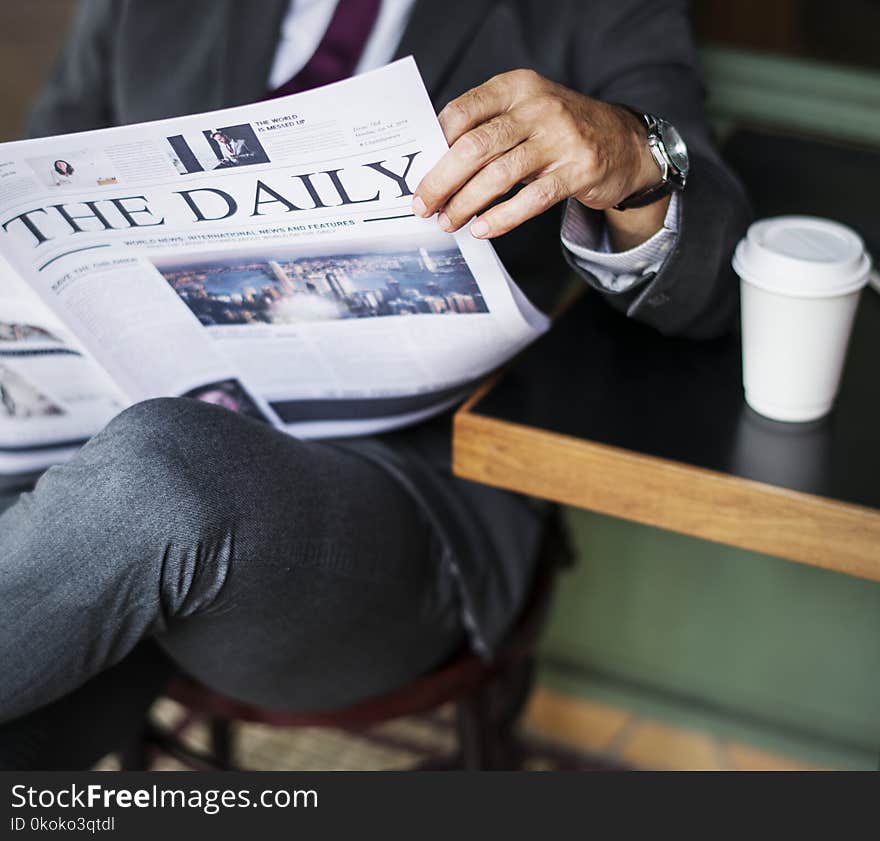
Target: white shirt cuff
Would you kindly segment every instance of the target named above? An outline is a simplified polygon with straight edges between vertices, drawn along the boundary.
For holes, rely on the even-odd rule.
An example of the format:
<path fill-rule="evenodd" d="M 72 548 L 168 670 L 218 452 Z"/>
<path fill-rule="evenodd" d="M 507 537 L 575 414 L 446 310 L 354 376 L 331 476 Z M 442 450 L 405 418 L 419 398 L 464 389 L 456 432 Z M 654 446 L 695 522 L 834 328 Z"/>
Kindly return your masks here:
<path fill-rule="evenodd" d="M 662 228 L 644 243 L 626 251 L 614 252 L 609 241 L 607 226 L 601 213 L 589 210 L 575 199 L 569 199 L 563 220 L 561 237 L 564 246 L 573 256 L 577 265 L 590 273 L 608 290 L 619 293 L 628 291 L 660 270 L 665 260 L 676 244 L 678 233 L 678 194 L 673 192 Z"/>

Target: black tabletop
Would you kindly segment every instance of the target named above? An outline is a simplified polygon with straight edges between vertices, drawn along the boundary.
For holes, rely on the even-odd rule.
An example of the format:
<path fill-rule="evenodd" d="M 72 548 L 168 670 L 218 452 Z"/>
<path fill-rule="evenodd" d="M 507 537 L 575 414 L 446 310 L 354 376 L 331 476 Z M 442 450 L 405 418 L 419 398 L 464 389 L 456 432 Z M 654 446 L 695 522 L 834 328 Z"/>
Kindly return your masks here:
<path fill-rule="evenodd" d="M 880 399 L 878 395 L 878 361 L 880 357 L 880 295 L 866 288 L 860 303 L 841 390 L 835 409 L 823 420 L 805 424 L 778 423 L 762 418 L 747 407 L 742 396 L 740 338 L 735 335 L 705 343 L 666 338 L 613 312 L 596 295 L 583 296 L 546 336 L 521 356 L 498 384 L 473 410 L 480 414 L 838 500 L 880 509 Z"/>

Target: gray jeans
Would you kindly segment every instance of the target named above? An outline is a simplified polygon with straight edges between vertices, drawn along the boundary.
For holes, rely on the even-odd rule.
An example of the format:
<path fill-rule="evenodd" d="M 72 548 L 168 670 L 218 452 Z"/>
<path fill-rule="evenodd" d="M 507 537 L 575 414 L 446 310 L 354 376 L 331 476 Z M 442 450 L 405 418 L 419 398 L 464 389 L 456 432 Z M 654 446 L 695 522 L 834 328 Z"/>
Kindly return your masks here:
<path fill-rule="evenodd" d="M 0 718 L 0 744 L 20 718 L 67 696 L 131 655 L 143 640 L 152 639 L 176 666 L 226 694 L 274 708 L 311 709 L 339 707 L 390 689 L 432 668 L 465 642 L 456 590 L 447 567 L 439 562 L 438 537 L 406 490 L 380 466 L 333 443 L 302 442 L 219 408 L 194 401 L 166 399 L 140 404 L 121 414 L 68 464 L 54 468 L 0 517 Z"/>

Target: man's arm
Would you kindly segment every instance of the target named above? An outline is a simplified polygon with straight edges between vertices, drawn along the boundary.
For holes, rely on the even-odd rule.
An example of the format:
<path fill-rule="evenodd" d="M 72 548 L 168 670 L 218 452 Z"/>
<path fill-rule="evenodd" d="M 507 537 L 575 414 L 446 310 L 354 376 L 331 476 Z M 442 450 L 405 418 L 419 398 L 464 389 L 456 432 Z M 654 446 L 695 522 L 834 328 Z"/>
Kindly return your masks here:
<path fill-rule="evenodd" d="M 106 127 L 114 124 L 111 106 L 110 56 L 115 8 L 118 4 L 112 0 L 85 0 L 81 4 L 65 46 L 56 63 L 46 87 L 34 106 L 26 126 L 26 135 L 32 137 L 74 132 Z"/>
<path fill-rule="evenodd" d="M 685 0 L 616 0 L 612 3 L 601 3 L 599 18 L 591 20 L 584 14 L 576 33 L 572 66 L 575 87 L 604 101 L 621 103 L 668 120 L 679 130 L 687 143 L 691 165 L 687 187 L 678 199 L 674 246 L 656 273 L 628 286 L 624 292 L 614 295 L 580 266 L 571 252 L 567 256 L 612 306 L 667 333 L 700 338 L 718 335 L 731 327 L 738 308 L 738 284 L 730 266 L 731 253 L 751 219 L 751 209 L 741 185 L 722 162 L 711 141 L 703 104 L 704 93 Z M 624 221 L 633 211 L 610 211 L 603 215 L 611 236 L 617 218 Z"/>
<path fill-rule="evenodd" d="M 618 101 L 667 119 L 679 128 L 692 149 L 692 181 L 678 203 L 675 247 L 658 273 L 619 291 L 604 286 L 570 254 L 571 263 L 616 307 L 666 333 L 700 336 L 719 334 L 731 324 L 737 293 L 727 263 L 733 244 L 748 220 L 748 207 L 741 190 L 711 148 L 702 109 L 702 92 L 684 3 L 677 0 L 622 0 L 591 5 L 572 35 L 572 88 L 563 87 L 526 70 L 503 74 L 456 99 L 439 114 L 451 149 L 417 188 L 413 210 L 424 217 L 438 211 L 440 226 L 455 231 L 479 212 L 470 229 L 475 236 L 488 239 L 508 231 L 563 199 L 578 201 L 583 213 L 605 221 L 612 247 L 626 249 L 646 240 L 663 227 L 668 201 L 639 210 L 613 211 L 614 204 L 660 178 L 640 125 Z M 525 184 L 512 198 L 481 211 L 518 184 Z"/>

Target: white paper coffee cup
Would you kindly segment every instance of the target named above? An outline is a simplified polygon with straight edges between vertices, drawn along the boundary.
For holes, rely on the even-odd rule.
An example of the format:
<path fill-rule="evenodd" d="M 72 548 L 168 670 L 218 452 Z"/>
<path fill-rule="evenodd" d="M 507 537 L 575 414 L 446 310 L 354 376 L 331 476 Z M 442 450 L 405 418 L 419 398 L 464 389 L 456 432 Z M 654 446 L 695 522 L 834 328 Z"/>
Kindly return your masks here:
<path fill-rule="evenodd" d="M 848 227 L 828 220 L 802 216 L 788 216 L 766 219 L 753 224 L 737 248 L 732 263 L 741 280 L 743 379 L 746 401 L 757 413 L 776 420 L 804 422 L 820 418 L 831 410 L 839 388 L 850 333 L 862 288 L 867 284 L 871 264 L 860 237 Z"/>

